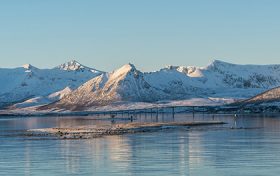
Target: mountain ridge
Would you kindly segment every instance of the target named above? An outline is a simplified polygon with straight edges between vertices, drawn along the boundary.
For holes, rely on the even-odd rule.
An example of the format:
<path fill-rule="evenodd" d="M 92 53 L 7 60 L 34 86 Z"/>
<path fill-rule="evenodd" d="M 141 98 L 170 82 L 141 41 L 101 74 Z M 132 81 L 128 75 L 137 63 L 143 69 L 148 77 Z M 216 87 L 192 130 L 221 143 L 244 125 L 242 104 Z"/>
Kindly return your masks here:
<path fill-rule="evenodd" d="M 181 100 L 191 98 L 206 98 L 210 96 L 221 98 L 229 97 L 236 98 L 247 98 L 275 86 L 280 85 L 280 65 L 237 65 L 215 60 L 206 67 L 182 66 L 169 66 L 154 72 L 142 72 L 136 69 L 134 65 L 130 63 L 123 66 L 122 67 L 104 75 L 93 78 L 68 95 L 51 106 L 53 108 L 58 107 L 64 109 L 76 110 L 96 106 L 101 106 L 119 102 L 153 102 L 169 100 Z M 263 70 L 264 74 L 258 72 Z"/>
<path fill-rule="evenodd" d="M 16 102 L 30 98 L 41 97 L 41 99 L 47 98 L 52 94 L 59 92 L 67 87 L 72 90 L 52 103 L 52 107 L 58 106 L 67 109 L 71 109 L 94 106 L 101 106 L 119 102 L 153 102 L 169 100 L 182 100 L 192 98 L 206 98 L 210 97 L 219 98 L 245 99 L 272 88 L 280 85 L 280 65 L 243 65 L 233 64 L 217 60 L 213 61 L 205 67 L 185 66 L 167 66 L 155 72 L 142 72 L 136 68 L 133 64 L 129 63 L 111 72 L 104 72 L 85 66 L 74 60 L 71 60 L 52 69 L 39 69 L 29 64 L 19 68 L 11 69 L 0 69 L 0 82 L 8 82 L 13 86 L 8 87 L 2 86 L 0 89 L 0 102 L 4 102 L 5 98 Z M 5 90 L 11 90 L 8 94 Z M 40 101 L 40 98 L 35 99 Z"/>
<path fill-rule="evenodd" d="M 39 96 L 46 96 L 53 93 L 64 89 L 68 87 L 72 89 L 75 89 L 88 80 L 103 73 L 103 72 L 80 71 L 72 70 L 69 71 L 57 69 L 40 69 L 35 67 L 30 64 L 26 64 L 21 67 L 13 68 L 0 68 L 0 82 L 3 83 L 0 89 L 0 105 L 10 104 L 14 102 L 18 102 L 26 100 L 27 98 L 31 98 Z"/>

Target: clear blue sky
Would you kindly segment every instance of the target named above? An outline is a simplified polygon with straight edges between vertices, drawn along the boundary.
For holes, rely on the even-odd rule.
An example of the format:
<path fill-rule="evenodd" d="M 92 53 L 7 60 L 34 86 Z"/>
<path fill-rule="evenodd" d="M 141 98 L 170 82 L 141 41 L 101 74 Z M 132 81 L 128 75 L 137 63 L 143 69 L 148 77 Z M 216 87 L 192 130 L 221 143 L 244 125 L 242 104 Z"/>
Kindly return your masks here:
<path fill-rule="evenodd" d="M 280 63 L 280 0 L 274 0 L 110 0 L 101 0 L 97 1 L 91 0 L 0 0 L 0 67 L 14 67 L 29 63 L 41 68 L 53 67 L 70 59 L 74 58 L 86 65 L 107 71 L 111 70 L 129 62 L 133 63 L 139 68 L 146 71 L 156 70 L 166 65 L 193 65 L 202 66 L 206 65 L 214 59 L 219 59 L 230 62 L 237 63 L 265 64 Z"/>

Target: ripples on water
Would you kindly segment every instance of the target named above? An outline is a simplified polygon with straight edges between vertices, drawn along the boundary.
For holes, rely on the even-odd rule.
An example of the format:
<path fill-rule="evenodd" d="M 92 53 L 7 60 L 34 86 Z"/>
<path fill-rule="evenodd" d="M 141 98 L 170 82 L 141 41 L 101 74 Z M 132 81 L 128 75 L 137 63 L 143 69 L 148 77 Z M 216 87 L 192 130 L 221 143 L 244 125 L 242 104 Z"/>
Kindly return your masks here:
<path fill-rule="evenodd" d="M 229 125 L 209 127 L 199 127 L 187 129 L 177 129 L 147 133 L 130 134 L 119 136 L 109 136 L 101 138 L 77 140 L 36 139 L 19 135 L 23 130 L 36 128 L 55 127 L 67 127 L 80 125 L 111 124 L 111 120 L 95 120 L 96 117 L 32 117 L 28 118 L 24 117 L 0 117 L 0 175 L 123 175 L 196 175 L 200 176 L 209 175 L 217 176 L 224 175 L 253 175 L 279 175 L 280 171 L 280 118 L 276 117 L 263 117 L 249 116 L 239 117 L 237 123 L 238 127 L 243 127 L 249 129 L 229 129 L 233 124 L 233 116 L 215 116 L 215 120 L 221 120 L 229 123 Z M 193 121 L 192 116 L 185 114 L 180 114 L 175 117 L 175 121 Z M 138 116 L 137 121 L 155 121 L 155 117 L 145 116 Z M 160 115 L 157 121 L 169 121 L 174 120 L 167 115 Z M 212 120 L 212 116 L 201 116 L 195 116 L 195 120 Z M 127 121 L 118 119 L 116 123 L 130 123 Z"/>

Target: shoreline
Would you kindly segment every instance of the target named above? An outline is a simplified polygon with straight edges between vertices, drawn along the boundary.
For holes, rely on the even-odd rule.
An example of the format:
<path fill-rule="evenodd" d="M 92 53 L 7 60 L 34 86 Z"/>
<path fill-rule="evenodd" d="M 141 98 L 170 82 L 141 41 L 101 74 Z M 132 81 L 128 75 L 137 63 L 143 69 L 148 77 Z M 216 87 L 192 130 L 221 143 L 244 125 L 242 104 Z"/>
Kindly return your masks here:
<path fill-rule="evenodd" d="M 139 108 L 123 108 L 109 107 L 105 109 L 88 109 L 76 111 L 65 110 L 61 109 L 51 109 L 48 111 L 44 110 L 40 111 L 33 109 L 18 110 L 4 109 L 0 110 L 0 116 L 20 116 L 25 117 L 44 116 L 48 117 L 49 116 L 80 116 L 103 115 L 117 115 L 152 114 L 162 114 L 160 113 L 171 114 L 189 113 L 198 114 L 238 114 L 242 115 L 243 114 L 275 114 L 280 113 L 280 107 L 270 106 L 259 106 L 247 107 L 227 105 L 219 105 L 217 106 L 155 106 Z"/>

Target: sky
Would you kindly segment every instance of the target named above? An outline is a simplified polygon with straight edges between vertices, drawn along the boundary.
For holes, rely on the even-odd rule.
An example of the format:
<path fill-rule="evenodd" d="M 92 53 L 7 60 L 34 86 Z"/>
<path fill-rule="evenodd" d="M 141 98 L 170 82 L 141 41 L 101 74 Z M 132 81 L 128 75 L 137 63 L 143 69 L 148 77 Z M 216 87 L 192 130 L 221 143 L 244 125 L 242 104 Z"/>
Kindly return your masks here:
<path fill-rule="evenodd" d="M 238 64 L 280 64 L 280 0 L 274 0 L 97 0 L 0 0 L 0 67 L 16 67 L 28 63 L 40 68 L 50 68 L 74 59 L 85 65 L 105 71 L 110 71 L 128 63 L 133 63 L 138 68 L 144 71 L 150 71 L 157 70 L 167 65 L 186 65 L 205 66 L 215 59 Z"/>

